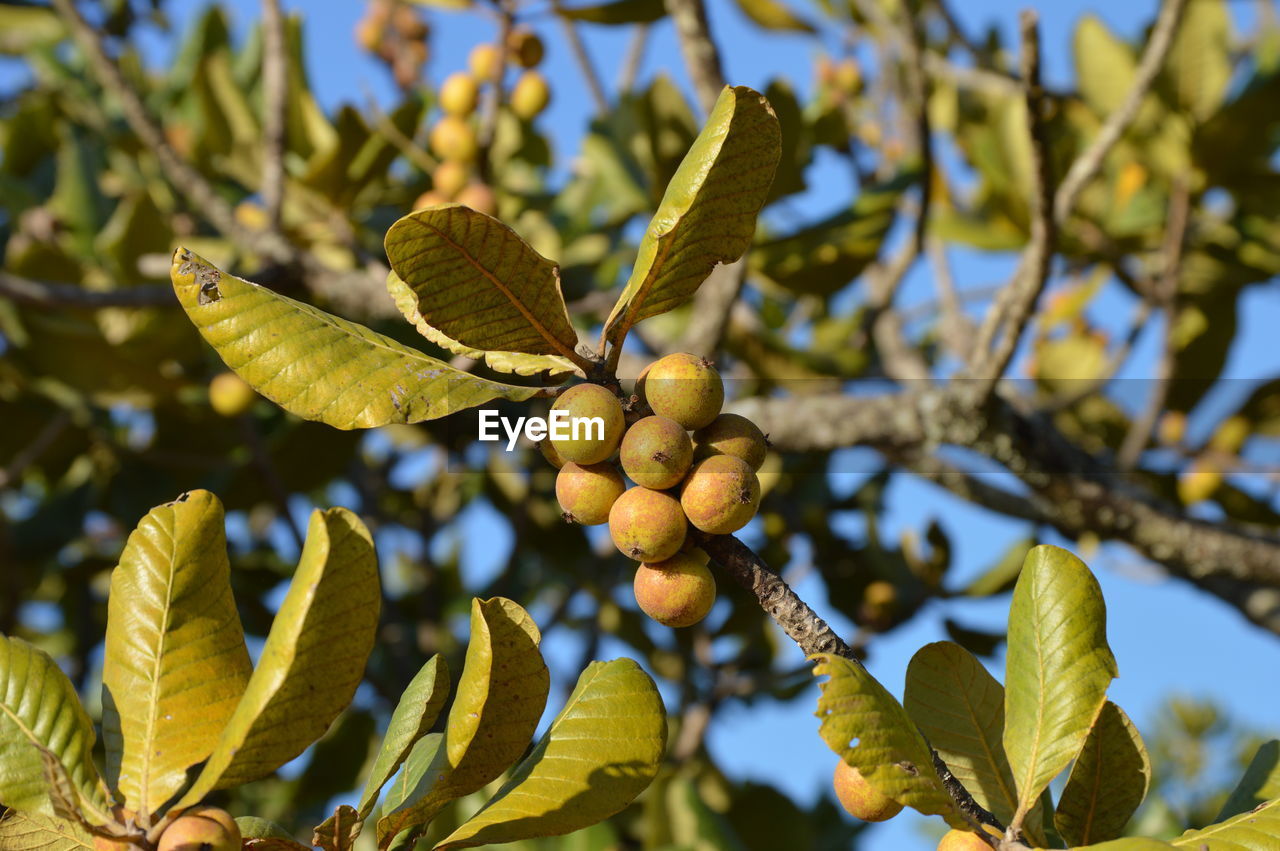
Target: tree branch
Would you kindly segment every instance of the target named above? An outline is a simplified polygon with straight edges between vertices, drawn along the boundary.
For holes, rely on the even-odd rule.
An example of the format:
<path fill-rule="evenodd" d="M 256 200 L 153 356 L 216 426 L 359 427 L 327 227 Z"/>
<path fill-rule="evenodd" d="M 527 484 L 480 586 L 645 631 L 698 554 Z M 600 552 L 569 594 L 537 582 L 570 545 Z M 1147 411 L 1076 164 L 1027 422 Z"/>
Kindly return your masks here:
<path fill-rule="evenodd" d="M 705 9 L 702 0 L 665 0 L 666 9 L 674 22 L 683 59 L 704 114 L 709 115 L 725 83 L 719 52 L 710 35 Z"/>
<path fill-rule="evenodd" d="M 0 297 L 8 298 L 18 303 L 40 307 L 97 309 L 111 307 L 178 307 L 178 302 L 170 286 L 145 284 L 104 291 L 93 291 L 74 285 L 31 280 L 0 270 Z"/>
<path fill-rule="evenodd" d="M 280 234 L 285 172 L 284 165 L 288 84 L 288 59 L 285 46 L 283 14 L 278 0 L 263 0 L 262 14 L 263 44 L 262 76 L 263 86 L 263 136 L 264 142 L 261 193 L 269 228 L 273 233 Z"/>
<path fill-rule="evenodd" d="M 606 115 L 609 111 L 609 101 L 600 78 L 592 62 L 575 21 L 563 15 L 560 0 L 552 0 L 552 8 L 559 20 L 571 50 L 586 82 L 598 115 Z"/>

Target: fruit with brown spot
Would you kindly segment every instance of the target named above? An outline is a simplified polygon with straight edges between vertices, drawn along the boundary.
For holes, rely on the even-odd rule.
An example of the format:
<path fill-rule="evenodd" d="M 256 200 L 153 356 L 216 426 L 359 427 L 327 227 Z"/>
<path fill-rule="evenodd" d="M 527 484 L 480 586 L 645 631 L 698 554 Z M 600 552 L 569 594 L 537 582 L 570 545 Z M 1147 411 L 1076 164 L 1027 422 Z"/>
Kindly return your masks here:
<path fill-rule="evenodd" d="M 523 68 L 532 68 L 536 66 L 542 61 L 545 51 L 543 43 L 539 37 L 530 29 L 523 27 L 517 27 L 511 31 L 507 43 L 509 55 Z"/>
<path fill-rule="evenodd" d="M 746 462 L 739 458 L 727 455 L 715 455 L 697 463 L 692 469 L 681 488 L 680 502 L 689 522 L 698 529 L 709 534 L 730 534 L 744 527 L 757 513 L 761 496 L 760 484 L 754 472 Z"/>
<path fill-rule="evenodd" d="M 644 398 L 654 413 L 674 420 L 687 430 L 700 429 L 710 424 L 720 412 L 724 399 L 723 381 L 709 360 L 687 353 L 676 353 L 664 357 L 650 365 L 644 377 L 643 386 Z"/>
<path fill-rule="evenodd" d="M 618 449 L 625 427 L 625 416 L 618 398 L 610 391 L 600 385 L 584 383 L 572 386 L 562 393 L 552 407 L 553 414 L 551 442 L 562 459 L 580 464 L 593 464 L 606 460 Z M 565 411 L 565 417 L 559 420 L 559 428 L 554 414 L 558 411 Z M 567 436 L 555 437 L 557 431 Z"/>
<path fill-rule="evenodd" d="M 633 581 L 633 589 L 638 606 L 650 617 L 666 626 L 679 628 L 691 626 L 703 620 L 713 605 L 716 597 L 716 583 L 708 568 L 691 555 L 678 553 L 665 561 L 639 565 Z"/>
<path fill-rule="evenodd" d="M 695 446 L 695 458 L 701 459 L 715 455 L 729 455 L 742 459 L 754 470 L 759 470 L 767 455 L 768 443 L 762 431 L 748 418 L 732 413 L 721 413 L 710 423 L 693 434 Z"/>
<path fill-rule="evenodd" d="M 693 459 L 693 445 L 686 431 L 676 421 L 657 415 L 643 418 L 632 425 L 623 436 L 620 452 L 620 460 L 624 471 L 636 484 L 659 490 L 671 488 L 678 485 L 688 471 Z"/>
<path fill-rule="evenodd" d="M 555 488 L 557 498 L 566 520 L 584 525 L 599 525 L 607 522 L 613 505 L 626 489 L 625 482 L 616 468 L 610 463 L 580 465 L 571 462 L 565 464 L 557 475 Z"/>
<path fill-rule="evenodd" d="M 660 562 L 672 557 L 679 551 L 686 537 L 687 523 L 679 501 L 667 493 L 642 487 L 635 487 L 628 490 L 613 503 L 608 520 L 611 538 L 620 552 L 632 559 L 647 563 Z"/>
<path fill-rule="evenodd" d="M 894 817 L 903 809 L 902 805 L 873 787 L 861 774 L 857 769 L 842 760 L 837 766 L 833 778 L 833 785 L 837 799 L 846 811 L 857 818 L 869 822 L 882 822 Z"/>

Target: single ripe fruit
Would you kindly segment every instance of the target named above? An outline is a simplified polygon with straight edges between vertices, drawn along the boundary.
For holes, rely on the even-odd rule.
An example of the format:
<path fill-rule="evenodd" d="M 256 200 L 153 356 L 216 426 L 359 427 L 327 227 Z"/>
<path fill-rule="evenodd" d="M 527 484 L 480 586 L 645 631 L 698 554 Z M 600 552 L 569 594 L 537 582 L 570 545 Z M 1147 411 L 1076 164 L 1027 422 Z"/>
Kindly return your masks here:
<path fill-rule="evenodd" d="M 445 113 L 464 117 L 474 112 L 478 103 L 479 91 L 479 85 L 475 77 L 465 72 L 459 71 L 451 74 L 444 80 L 439 91 L 439 99 L 440 107 Z"/>
<path fill-rule="evenodd" d="M 485 215 L 494 216 L 497 212 L 497 198 L 492 188 L 485 184 L 477 182 L 472 182 L 465 186 L 456 196 L 455 201 Z"/>
<path fill-rule="evenodd" d="M 943 837 L 937 847 L 937 851 L 990 851 L 991 846 L 975 833 L 951 828 Z M 990 831 L 995 833 L 994 828 Z"/>
<path fill-rule="evenodd" d="M 513 113 L 525 121 L 530 121 L 542 112 L 547 106 L 550 100 L 550 88 L 545 78 L 536 70 L 527 70 L 517 80 L 510 96 L 510 105 Z"/>
<path fill-rule="evenodd" d="M 672 557 L 679 551 L 686 537 L 687 523 L 679 501 L 667 493 L 640 487 L 635 487 L 628 490 L 613 503 L 608 519 L 611 537 L 618 549 L 627 557 L 646 563 L 660 562 Z"/>
<path fill-rule="evenodd" d="M 234 820 L 226 811 L 214 807 L 198 806 L 186 811 L 163 831 L 157 851 L 239 851 L 242 839 L 240 831 Z"/>
<path fill-rule="evenodd" d="M 214 376 L 209 385 L 209 402 L 215 412 L 225 417 L 236 417 L 246 412 L 258 397 L 253 388 L 234 373 L 226 372 Z"/>
<path fill-rule="evenodd" d="M 562 393 L 553 406 L 551 417 L 552 444 L 561 457 L 578 464 L 594 464 L 608 459 L 619 446 L 625 426 L 625 418 L 620 402 L 614 394 L 602 386 L 594 384 L 577 384 Z M 558 439 L 556 434 L 569 435 Z M 566 412 L 558 417 L 556 411 Z"/>
<path fill-rule="evenodd" d="M 698 623 L 707 615 L 715 601 L 716 591 L 715 580 L 706 566 L 690 555 L 678 553 L 665 561 L 640 565 L 634 577 L 633 588 L 638 606 L 650 617 L 668 627 L 686 627 Z"/>
<path fill-rule="evenodd" d="M 604 463 L 580 465 L 571 462 L 565 464 L 557 475 L 555 488 L 556 495 L 566 520 L 584 525 L 599 525 L 607 522 L 614 502 L 625 492 L 626 486 L 622 476 L 612 464 Z"/>
<path fill-rule="evenodd" d="M 892 818 L 902 810 L 903 806 L 874 788 L 860 773 L 857 769 L 842 760 L 837 766 L 833 778 L 833 785 L 837 799 L 847 812 L 863 821 L 872 822 L 880 822 Z"/>
<path fill-rule="evenodd" d="M 720 412 L 724 399 L 723 382 L 709 360 L 688 353 L 678 353 L 666 356 L 650 365 L 644 376 L 643 385 L 644 398 L 654 413 L 674 420 L 687 429 L 700 429 L 710 424 Z"/>
<path fill-rule="evenodd" d="M 661 490 L 673 487 L 683 479 L 693 461 L 693 445 L 686 431 L 676 421 L 660 416 L 651 416 L 639 420 L 628 429 L 621 442 L 620 458 L 624 471 L 636 484 L 653 489 Z"/>
<path fill-rule="evenodd" d="M 752 421 L 738 414 L 721 413 L 711 423 L 695 432 L 693 437 L 695 444 L 695 458 L 701 459 L 715 455 L 727 455 L 740 458 L 754 470 L 759 470 L 766 457 L 768 445 L 765 435 Z"/>
<path fill-rule="evenodd" d="M 478 145 L 475 133 L 467 121 L 457 115 L 444 115 L 431 130 L 429 140 L 431 149 L 443 160 L 454 160 L 468 163 L 475 158 L 478 149 Z"/>
<path fill-rule="evenodd" d="M 695 464 L 682 486 L 680 502 L 689 522 L 701 531 L 711 534 L 731 534 L 746 525 L 756 514 L 761 496 L 761 488 L 754 471 L 742 459 L 727 455 L 716 455 Z"/>
<path fill-rule="evenodd" d="M 433 191 L 446 198 L 454 198 L 467 184 L 470 177 L 470 169 L 466 164 L 458 161 L 443 161 L 432 171 L 432 179 Z"/>
<path fill-rule="evenodd" d="M 540 63 L 544 55 L 544 46 L 540 38 L 533 32 L 527 28 L 519 27 L 511 31 L 507 44 L 509 53 L 520 66 L 526 68 L 532 68 Z"/>
<path fill-rule="evenodd" d="M 468 57 L 468 67 L 472 75 L 479 81 L 486 82 L 493 80 L 499 68 L 499 52 L 493 44 L 479 44 L 472 49 Z"/>

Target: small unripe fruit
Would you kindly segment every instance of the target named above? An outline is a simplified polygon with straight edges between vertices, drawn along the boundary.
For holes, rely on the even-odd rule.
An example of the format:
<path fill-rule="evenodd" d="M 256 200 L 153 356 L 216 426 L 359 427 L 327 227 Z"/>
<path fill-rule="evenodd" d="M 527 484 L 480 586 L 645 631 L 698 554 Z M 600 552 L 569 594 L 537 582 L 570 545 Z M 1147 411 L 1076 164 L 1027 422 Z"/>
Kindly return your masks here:
<path fill-rule="evenodd" d="M 493 44 L 479 44 L 472 49 L 468 58 L 468 67 L 472 75 L 481 82 L 488 82 L 493 80 L 499 68 L 499 52 Z"/>
<path fill-rule="evenodd" d="M 239 851 L 242 839 L 240 831 L 233 818 L 225 811 L 215 807 L 197 806 L 186 811 L 163 831 L 157 851 Z"/>
<path fill-rule="evenodd" d="M 955 829 L 951 829 L 943 836 L 937 847 L 937 851 L 990 851 L 991 846 L 974 832 Z"/>
<path fill-rule="evenodd" d="M 1161 417 L 1157 430 L 1158 439 L 1161 444 L 1168 446 L 1175 446 L 1181 444 L 1185 435 L 1187 418 L 1185 414 L 1179 411 L 1168 411 Z"/>
<path fill-rule="evenodd" d="M 432 183 L 434 191 L 447 198 L 451 198 L 457 195 L 468 183 L 470 176 L 470 169 L 466 164 L 455 161 L 443 161 L 432 171 Z"/>
<path fill-rule="evenodd" d="M 485 184 L 472 181 L 457 194 L 455 201 L 485 215 L 493 216 L 497 215 L 497 198 L 492 188 Z"/>
<path fill-rule="evenodd" d="M 640 565 L 634 577 L 633 588 L 638 606 L 650 617 L 668 627 L 688 627 L 701 621 L 711 609 L 716 597 L 716 583 L 708 568 L 689 555 L 679 553 L 662 562 Z"/>
<path fill-rule="evenodd" d="M 686 429 L 699 429 L 710 424 L 720 412 L 724 398 L 723 382 L 709 360 L 690 354 L 678 353 L 664 357 L 650 365 L 644 377 L 643 386 L 644 397 L 654 413 L 673 419 Z"/>
<path fill-rule="evenodd" d="M 686 537 L 687 523 L 679 502 L 668 493 L 635 486 L 628 490 L 613 503 L 608 520 L 612 540 L 623 554 L 638 561 L 649 563 L 665 561 L 678 553 Z"/>
<path fill-rule="evenodd" d="M 711 534 L 730 534 L 742 528 L 755 516 L 761 497 L 761 488 L 755 473 L 742 459 L 726 455 L 716 455 L 695 464 L 681 489 L 681 505 L 690 523 L 701 531 Z"/>
<path fill-rule="evenodd" d="M 454 160 L 468 163 L 475 158 L 478 148 L 475 132 L 466 120 L 454 115 L 446 115 L 440 119 L 432 129 L 429 139 L 431 149 L 443 160 Z"/>
<path fill-rule="evenodd" d="M 620 402 L 612 392 L 597 384 L 577 384 L 562 393 L 553 406 L 553 411 L 567 411 L 568 419 L 559 429 L 569 434 L 567 439 L 552 438 L 551 442 L 561 457 L 576 464 L 593 464 L 606 460 L 617 450 L 625 427 L 625 418 Z M 596 418 L 603 422 L 603 438 L 600 437 L 599 423 L 591 421 Z"/>
<path fill-rule="evenodd" d="M 608 522 L 611 506 L 626 491 L 626 485 L 621 475 L 611 463 L 580 465 L 571 462 L 565 464 L 557 475 L 555 488 L 557 498 L 566 520 L 584 525 L 598 525 Z"/>
<path fill-rule="evenodd" d="M 738 414 L 722 413 L 709 424 L 696 432 L 693 437 L 695 444 L 695 458 L 700 459 L 716 455 L 728 455 L 740 458 L 754 470 L 758 470 L 767 455 L 768 443 L 764 434 L 752 421 Z"/>
<path fill-rule="evenodd" d="M 860 773 L 857 769 L 842 760 L 837 766 L 833 778 L 833 785 L 837 799 L 846 811 L 857 818 L 869 822 L 880 822 L 895 817 L 904 807 L 894 800 L 875 789 Z"/>
<path fill-rule="evenodd" d="M 1193 505 L 1211 498 L 1223 481 L 1223 473 L 1213 459 L 1208 457 L 1202 457 L 1194 460 L 1180 473 L 1177 482 L 1177 492 L 1184 505 Z"/>
<path fill-rule="evenodd" d="M 676 421 L 660 416 L 651 416 L 639 420 L 628 429 L 621 443 L 620 458 L 624 471 L 635 483 L 648 488 L 660 490 L 674 487 L 683 479 L 693 461 L 693 445 L 686 431 Z"/>
<path fill-rule="evenodd" d="M 532 68 L 540 63 L 544 55 L 544 47 L 540 38 L 528 28 L 515 28 L 510 34 L 507 44 L 509 53 L 518 64 L 525 68 Z"/>
<path fill-rule="evenodd" d="M 251 386 L 234 373 L 226 372 L 214 376 L 209 385 L 209 402 L 215 412 L 225 417 L 236 417 L 248 411 L 258 396 Z"/>
<path fill-rule="evenodd" d="M 517 80 L 510 96 L 510 106 L 513 113 L 525 121 L 530 121 L 542 112 L 547 106 L 550 100 L 550 88 L 545 78 L 538 71 L 530 70 L 524 72 Z"/>
<path fill-rule="evenodd" d="M 477 80 L 468 73 L 459 71 L 449 75 L 442 84 L 439 91 L 439 103 L 442 110 L 449 115 L 466 116 L 474 112 L 478 103 L 479 87 Z"/>

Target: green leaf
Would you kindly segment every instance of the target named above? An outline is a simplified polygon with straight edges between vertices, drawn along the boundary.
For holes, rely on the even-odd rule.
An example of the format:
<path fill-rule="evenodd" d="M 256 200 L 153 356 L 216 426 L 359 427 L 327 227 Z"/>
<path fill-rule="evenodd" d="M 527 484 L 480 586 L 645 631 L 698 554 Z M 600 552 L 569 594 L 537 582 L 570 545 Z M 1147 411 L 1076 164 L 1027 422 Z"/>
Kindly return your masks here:
<path fill-rule="evenodd" d="M 734 262 L 747 250 L 754 234 L 756 217 L 768 194 L 781 152 L 780 127 L 768 102 L 758 93 L 746 87 L 725 87 L 703 129 L 681 163 L 643 237 L 633 272 L 605 324 L 605 338 L 617 348 L 635 323 L 673 309 L 688 301 L 717 264 Z"/>
<path fill-rule="evenodd" d="M 768 30 L 785 30 L 811 33 L 815 31 L 813 25 L 797 15 L 781 0 L 736 0 L 738 8 L 757 25 Z"/>
<path fill-rule="evenodd" d="M 7 4 L 0 6 L 0 54 L 15 56 L 25 55 L 43 46 L 54 44 L 66 37 L 66 31 L 57 13 L 48 7 Z"/>
<path fill-rule="evenodd" d="M 448 666 L 443 657 L 436 655 L 423 666 L 404 691 L 392 715 L 378 754 L 370 771 L 358 808 L 362 820 L 368 817 L 382 788 L 403 763 L 416 743 L 429 732 L 449 696 L 450 684 Z"/>
<path fill-rule="evenodd" d="M 398 310 L 427 340 L 451 352 L 482 361 L 490 368 L 500 372 L 527 376 L 545 372 L 553 376 L 563 376 L 579 371 L 574 363 L 563 357 L 476 349 L 463 345 L 427 323 L 418 311 L 416 293 L 392 270 L 388 275 L 387 287 Z"/>
<path fill-rule="evenodd" d="M 608 662 L 593 662 L 586 668 L 562 710 L 531 754 L 512 771 L 511 776 L 483 808 L 435 847 L 439 849 L 465 848 L 569 833 L 602 821 L 623 809 L 654 780 L 665 753 L 667 726 L 663 703 L 651 678 L 630 658 Z"/>
<path fill-rule="evenodd" d="M 1202 121 L 1212 115 L 1222 103 L 1232 76 L 1233 64 L 1231 56 L 1231 26 L 1226 4 L 1223 0 L 1198 0 L 1187 4 L 1170 49 L 1162 74 L 1171 89 L 1175 102 L 1184 108 L 1196 119 Z"/>
<path fill-rule="evenodd" d="M 264 776 L 295 757 L 320 737 L 351 699 L 362 677 L 375 637 L 381 599 L 377 561 L 369 532 L 355 515 L 343 508 L 313 512 L 298 566 L 266 640 L 260 660 L 242 697 L 198 779 L 177 805 L 193 805 L 214 789 L 229 788 Z"/>
<path fill-rule="evenodd" d="M 1006 592 L 1013 589 L 1022 570 L 1023 563 L 1028 552 L 1035 544 L 1034 538 L 1025 538 L 1014 541 L 996 563 L 975 579 L 964 589 L 963 594 L 974 597 L 984 597 Z"/>
<path fill-rule="evenodd" d="M 657 21 L 664 17 L 666 12 L 663 0 L 612 0 L 608 2 L 570 7 L 559 7 L 556 11 L 564 18 L 597 24 L 616 25 L 650 23 Z"/>
<path fill-rule="evenodd" d="M 982 806 L 991 812 L 1004 824 L 1008 824 L 1017 807 L 1016 789 L 1002 741 L 1004 722 L 1004 690 L 1000 684 L 970 652 L 952 642 L 936 642 L 924 646 L 912 658 L 907 669 L 903 705 L 907 713 L 957 778 Z"/>
<path fill-rule="evenodd" d="M 187 769 L 208 757 L 247 686 L 252 667 L 231 589 L 222 504 L 212 493 L 197 489 L 150 511 L 130 535 L 111 578 L 103 676 L 103 733 L 107 751 L 108 779 L 131 811 L 150 814 L 187 783 Z"/>
<path fill-rule="evenodd" d="M 42 815 L 53 813 L 41 749 L 50 751 L 64 766 L 83 800 L 101 803 L 100 782 L 91 756 L 95 738 L 93 725 L 78 698 L 71 682 L 48 655 L 19 638 L 0 635 L 0 801 L 11 809 Z"/>
<path fill-rule="evenodd" d="M 927 815 L 940 814 L 952 827 L 966 827 L 967 823 L 945 790 L 935 772 L 928 744 L 898 701 L 858 663 L 833 654 L 818 654 L 814 676 L 830 676 L 822 685 L 816 714 L 821 720 L 820 735 L 830 748 L 856 769 L 880 792 Z"/>
<path fill-rule="evenodd" d="M 1260 747 L 1241 779 L 1229 796 L 1217 816 L 1217 821 L 1223 821 L 1232 817 L 1249 811 L 1269 800 L 1280 799 L 1280 740 L 1270 740 Z"/>
<path fill-rule="evenodd" d="M 1110 115 L 1122 104 L 1131 88 L 1137 62 L 1129 45 L 1115 36 L 1097 16 L 1087 13 L 1079 19 L 1073 38 L 1072 46 L 1079 91 L 1086 104 L 1100 117 Z"/>
<path fill-rule="evenodd" d="M 1189 831 L 1170 842 L 1175 847 L 1185 847 L 1201 851 L 1273 851 L 1280 843 L 1280 799 L 1275 799 L 1256 809 L 1242 813 L 1232 818 L 1199 830 Z"/>
<path fill-rule="evenodd" d="M 1006 677 L 1004 746 L 1017 784 L 1018 806 L 1011 824 L 1019 825 L 1048 783 L 1078 755 L 1103 704 L 1108 683 L 1117 675 L 1116 663 L 1106 640 L 1105 606 L 1098 583 L 1084 563 L 1065 550 L 1041 544 L 1028 553 L 1014 593 L 1009 619 Z"/>
<path fill-rule="evenodd" d="M 539 254 L 511 229 L 496 219 L 455 203 L 415 211 L 397 221 L 386 234 L 385 249 L 393 270 L 417 296 L 416 314 L 426 323 L 467 347 L 541 355 L 558 355 L 580 364 L 585 362 L 575 351 L 579 340 L 571 324 L 560 286 L 558 267 Z"/>
<path fill-rule="evenodd" d="M 479 790 L 496 778 L 525 752 L 546 702 L 550 678 L 539 650 L 540 632 L 523 607 L 502 597 L 472 602 L 471 637 L 463 670 L 442 741 L 430 766 L 402 808 L 383 817 L 378 824 L 378 844 L 383 848 L 402 830 L 427 823 L 448 802 Z"/>
<path fill-rule="evenodd" d="M 1118 838 L 1147 793 L 1151 777 L 1151 765 L 1139 733 L 1125 713 L 1114 703 L 1106 701 L 1072 769 L 1056 808 L 1055 823 L 1061 836 L 1072 846 Z"/>
<path fill-rule="evenodd" d="M 0 849 L 7 851 L 76 851 L 93 848 L 93 838 L 76 824 L 51 816 L 38 813 L 12 810 L 0 822 Z"/>
<path fill-rule="evenodd" d="M 418 740 L 413 746 L 404 762 L 402 769 L 388 788 L 383 800 L 383 812 L 394 812 L 412 797 L 434 762 L 436 754 L 443 740 L 443 733 L 431 733 Z"/>
<path fill-rule="evenodd" d="M 293 839 L 292 834 L 286 829 L 273 821 L 256 817 L 237 817 L 235 820 L 243 838 L 264 838 Z"/>
<path fill-rule="evenodd" d="M 228 366 L 263 395 L 302 419 L 316 420 L 341 429 L 367 428 L 396 423 L 412 423 L 433 419 L 498 398 L 521 402 L 539 394 L 539 388 L 504 384 L 473 376 L 363 327 L 224 273 L 182 247 L 174 253 L 171 275 L 177 296 L 191 321 Z"/>

